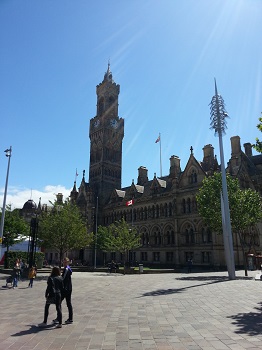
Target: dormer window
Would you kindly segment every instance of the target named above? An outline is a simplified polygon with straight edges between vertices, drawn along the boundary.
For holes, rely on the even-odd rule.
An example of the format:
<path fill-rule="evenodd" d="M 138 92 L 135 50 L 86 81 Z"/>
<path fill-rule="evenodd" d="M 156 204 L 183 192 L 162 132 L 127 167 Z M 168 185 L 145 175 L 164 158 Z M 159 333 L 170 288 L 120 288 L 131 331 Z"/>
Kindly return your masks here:
<path fill-rule="evenodd" d="M 190 184 L 197 183 L 197 174 L 195 169 L 192 169 L 192 170 L 189 176 L 189 182 Z"/>

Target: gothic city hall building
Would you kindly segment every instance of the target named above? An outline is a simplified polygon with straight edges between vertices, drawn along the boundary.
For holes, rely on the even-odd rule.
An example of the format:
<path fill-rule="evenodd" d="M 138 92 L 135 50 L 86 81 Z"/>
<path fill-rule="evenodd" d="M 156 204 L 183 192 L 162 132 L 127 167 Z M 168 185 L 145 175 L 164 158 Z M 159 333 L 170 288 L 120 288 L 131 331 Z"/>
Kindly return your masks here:
<path fill-rule="evenodd" d="M 91 230 L 95 232 L 95 223 L 106 226 L 123 218 L 137 229 L 141 240 L 141 245 L 138 249 L 129 252 L 129 260 L 138 263 L 142 263 L 146 266 L 181 268 L 186 265 L 188 260 L 192 258 L 194 266 L 216 268 L 224 268 L 226 264 L 224 251 L 223 236 L 211 231 L 205 224 L 198 213 L 196 199 L 196 194 L 204 178 L 221 169 L 214 154 L 214 147 L 210 144 L 203 146 L 203 159 L 197 161 L 191 148 L 185 169 L 181 169 L 179 156 L 170 155 L 170 162 L 169 173 L 164 176 L 148 179 L 148 169 L 144 166 L 139 167 L 136 181 L 132 180 L 130 186 L 121 188 L 122 160 L 122 143 L 124 135 L 124 119 L 118 116 L 120 86 L 114 82 L 109 64 L 103 80 L 96 88 L 97 100 L 97 115 L 90 120 L 89 129 L 90 147 L 89 182 L 85 182 L 87 175 L 84 170 L 80 186 L 78 189 L 75 182 L 69 198 L 78 205 L 83 215 L 88 219 Z M 252 147 L 250 143 L 245 143 L 242 151 L 239 136 L 233 136 L 231 140 L 231 157 L 228 162 L 227 172 L 239 179 L 242 188 L 250 188 L 256 190 L 261 194 L 262 174 L 262 155 L 252 155 Z M 255 255 L 261 255 L 261 231 L 259 225 L 250 229 L 248 237 L 249 251 Z M 97 266 L 102 265 L 113 259 L 120 263 L 124 260 L 120 253 L 115 252 L 105 253 L 97 251 Z M 240 243 L 237 234 L 233 231 L 235 262 L 236 266 L 243 266 L 243 256 Z M 82 250 L 80 258 L 89 265 L 93 265 L 94 252 L 89 248 Z M 133 200 L 133 205 L 125 206 L 129 200 Z M 98 213 L 95 221 L 94 213 Z"/>

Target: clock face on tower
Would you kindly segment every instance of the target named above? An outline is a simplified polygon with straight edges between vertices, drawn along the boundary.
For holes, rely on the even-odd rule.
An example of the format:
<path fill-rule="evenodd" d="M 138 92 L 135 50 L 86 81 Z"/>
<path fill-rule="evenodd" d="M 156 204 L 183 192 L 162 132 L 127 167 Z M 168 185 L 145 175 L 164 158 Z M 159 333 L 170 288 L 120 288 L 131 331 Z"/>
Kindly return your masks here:
<path fill-rule="evenodd" d="M 111 127 L 115 128 L 115 130 L 118 126 L 118 121 L 115 119 L 111 119 L 110 122 Z"/>
<path fill-rule="evenodd" d="M 98 119 L 93 123 L 95 124 L 93 124 L 96 129 L 100 124 L 100 120 Z"/>

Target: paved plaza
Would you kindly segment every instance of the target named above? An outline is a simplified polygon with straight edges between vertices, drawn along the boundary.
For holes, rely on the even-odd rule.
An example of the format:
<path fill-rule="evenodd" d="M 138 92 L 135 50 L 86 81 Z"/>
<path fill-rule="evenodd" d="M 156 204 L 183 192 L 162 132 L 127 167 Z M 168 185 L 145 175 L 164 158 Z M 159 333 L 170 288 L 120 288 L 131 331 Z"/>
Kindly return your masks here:
<path fill-rule="evenodd" d="M 226 272 L 193 273 L 189 274 L 183 273 L 127 275 L 100 273 L 80 272 L 73 273 L 73 290 L 74 324 L 65 325 L 60 329 L 55 329 L 52 325 L 52 320 L 56 317 L 55 306 L 51 305 L 47 328 L 37 328 L 37 324 L 43 321 L 44 299 L 47 275 L 39 274 L 32 289 L 27 287 L 28 281 L 20 282 L 17 289 L 5 288 L 6 275 L 0 274 L 1 289 L 0 332 L 0 350 L 56 350 L 60 349 L 67 350 L 129 350 L 155 349 L 160 350 L 236 349 L 262 349 L 262 282 L 254 280 L 257 271 L 250 271 L 248 277 L 244 277 L 244 271 L 238 271 L 236 280 L 230 281 Z M 67 308 L 63 302 L 63 320 L 67 319 Z"/>

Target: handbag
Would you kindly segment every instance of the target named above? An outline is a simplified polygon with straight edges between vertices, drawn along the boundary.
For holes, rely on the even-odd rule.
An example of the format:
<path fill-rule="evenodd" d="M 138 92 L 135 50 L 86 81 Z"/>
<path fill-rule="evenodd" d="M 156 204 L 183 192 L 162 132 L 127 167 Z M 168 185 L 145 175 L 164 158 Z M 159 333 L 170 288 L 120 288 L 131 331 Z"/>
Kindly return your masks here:
<path fill-rule="evenodd" d="M 53 278 L 51 278 L 52 282 L 52 288 L 53 292 L 52 294 L 47 296 L 46 301 L 47 304 L 56 304 L 57 298 L 57 291 L 56 291 L 54 282 Z"/>
<path fill-rule="evenodd" d="M 56 304 L 56 296 L 48 296 L 46 300 L 46 303 L 49 304 Z"/>

